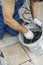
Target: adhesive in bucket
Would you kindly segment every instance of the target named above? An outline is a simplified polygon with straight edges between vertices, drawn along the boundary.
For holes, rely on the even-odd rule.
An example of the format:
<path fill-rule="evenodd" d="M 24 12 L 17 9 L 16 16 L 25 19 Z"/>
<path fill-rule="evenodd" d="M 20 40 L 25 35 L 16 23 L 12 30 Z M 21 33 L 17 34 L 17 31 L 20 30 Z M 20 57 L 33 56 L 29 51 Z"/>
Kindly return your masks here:
<path fill-rule="evenodd" d="M 33 43 L 40 39 L 40 38 L 42 34 L 42 30 L 40 26 L 34 24 L 34 26 L 33 28 L 33 24 L 31 24 L 29 25 L 31 30 L 34 34 L 34 38 L 32 40 L 28 39 L 26 39 L 23 35 L 24 41 L 24 43 L 29 44 Z M 27 27 L 28 27 L 28 26 L 27 25 Z"/>

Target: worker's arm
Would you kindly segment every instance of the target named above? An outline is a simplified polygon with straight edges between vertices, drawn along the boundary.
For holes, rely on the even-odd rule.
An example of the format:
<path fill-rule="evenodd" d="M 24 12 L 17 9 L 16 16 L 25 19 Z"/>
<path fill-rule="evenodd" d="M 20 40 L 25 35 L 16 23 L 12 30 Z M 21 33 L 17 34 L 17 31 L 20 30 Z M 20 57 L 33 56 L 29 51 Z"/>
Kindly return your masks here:
<path fill-rule="evenodd" d="M 14 12 L 15 0 L 2 0 L 2 7 L 3 13 L 4 23 L 11 27 L 12 28 L 24 34 L 24 32 L 25 34 L 28 30 L 21 25 L 14 19 L 13 20 L 13 16 L 12 18 Z"/>
<path fill-rule="evenodd" d="M 38 0 L 30 0 L 30 5 L 32 17 L 33 19 L 37 18 L 38 10 Z"/>

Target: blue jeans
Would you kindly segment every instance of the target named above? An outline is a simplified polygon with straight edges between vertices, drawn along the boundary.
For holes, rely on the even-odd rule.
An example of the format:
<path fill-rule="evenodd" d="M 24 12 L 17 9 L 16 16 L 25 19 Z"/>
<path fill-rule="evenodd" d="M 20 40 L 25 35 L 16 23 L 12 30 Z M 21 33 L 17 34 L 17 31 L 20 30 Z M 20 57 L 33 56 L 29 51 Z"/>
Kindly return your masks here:
<path fill-rule="evenodd" d="M 2 6 L 0 6 L 0 39 L 3 37 L 5 30 L 11 35 L 14 36 L 16 36 L 19 32 L 13 29 L 4 23 L 2 11 Z M 18 0 L 17 2 L 16 0 L 15 7 L 15 11 L 13 17 L 16 21 L 17 19 L 17 22 L 20 22 L 20 17 L 18 13 L 18 11 L 22 6 L 25 1 L 26 0 Z"/>

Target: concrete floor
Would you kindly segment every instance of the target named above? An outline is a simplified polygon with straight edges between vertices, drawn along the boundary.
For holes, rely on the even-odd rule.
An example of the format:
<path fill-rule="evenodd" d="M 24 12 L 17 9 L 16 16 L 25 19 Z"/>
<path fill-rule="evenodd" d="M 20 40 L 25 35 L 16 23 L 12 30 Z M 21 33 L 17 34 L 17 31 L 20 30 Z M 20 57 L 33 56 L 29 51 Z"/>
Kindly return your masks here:
<path fill-rule="evenodd" d="M 6 60 L 8 64 L 9 65 L 43 65 L 43 55 L 36 55 L 31 52 L 30 51 L 30 50 L 25 47 L 21 45 L 18 39 L 18 35 L 17 37 L 11 37 L 11 36 L 7 34 L 6 33 L 4 37 L 1 41 L 0 39 L 0 46 L 2 53 L 3 53 Z M 38 17 L 41 21 L 43 25 L 43 2 L 39 4 L 39 8 Z M 6 46 L 8 47 L 3 47 Z M 10 45 L 10 46 L 9 47 L 9 45 Z"/>

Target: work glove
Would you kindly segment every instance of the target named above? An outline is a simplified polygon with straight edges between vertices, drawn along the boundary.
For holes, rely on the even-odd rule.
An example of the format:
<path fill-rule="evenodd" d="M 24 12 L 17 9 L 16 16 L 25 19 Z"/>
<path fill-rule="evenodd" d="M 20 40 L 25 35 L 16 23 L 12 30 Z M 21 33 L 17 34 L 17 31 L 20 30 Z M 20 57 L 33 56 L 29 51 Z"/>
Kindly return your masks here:
<path fill-rule="evenodd" d="M 42 25 L 42 24 L 36 17 L 34 20 L 33 18 L 33 23 L 34 23 L 41 27 Z"/>
<path fill-rule="evenodd" d="M 28 28 L 26 27 L 28 26 L 24 26 L 28 29 L 28 32 L 23 35 L 27 38 L 25 39 L 33 39 L 34 37 L 34 33 Z"/>

